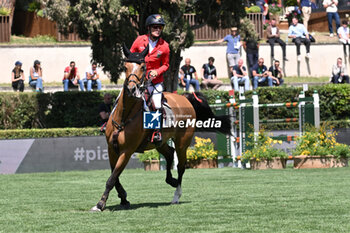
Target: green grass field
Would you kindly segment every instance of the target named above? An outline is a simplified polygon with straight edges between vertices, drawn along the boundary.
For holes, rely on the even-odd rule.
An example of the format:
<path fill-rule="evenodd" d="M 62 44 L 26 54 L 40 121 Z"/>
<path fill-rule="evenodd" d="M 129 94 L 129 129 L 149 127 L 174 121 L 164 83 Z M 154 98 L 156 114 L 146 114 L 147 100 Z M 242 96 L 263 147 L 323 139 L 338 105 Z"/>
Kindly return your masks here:
<path fill-rule="evenodd" d="M 164 182 L 166 172 L 146 172 L 142 170 L 126 170 L 121 177 L 121 181 L 127 191 L 132 206 L 130 210 L 119 210 L 119 201 L 114 189 L 107 204 L 107 210 L 101 213 L 89 213 L 88 211 L 98 200 L 102 194 L 109 171 L 68 172 L 4 175 L 0 175 L 0 205 L 1 209 L 0 220 L 0 232 L 163 232 L 329 232 L 350 232 L 350 204 L 349 197 L 350 189 L 349 168 L 294 170 L 290 168 L 282 170 L 253 171 L 228 168 L 222 169 L 210 169 L 186 170 L 183 182 L 183 196 L 179 205 L 170 205 L 174 190 Z"/>

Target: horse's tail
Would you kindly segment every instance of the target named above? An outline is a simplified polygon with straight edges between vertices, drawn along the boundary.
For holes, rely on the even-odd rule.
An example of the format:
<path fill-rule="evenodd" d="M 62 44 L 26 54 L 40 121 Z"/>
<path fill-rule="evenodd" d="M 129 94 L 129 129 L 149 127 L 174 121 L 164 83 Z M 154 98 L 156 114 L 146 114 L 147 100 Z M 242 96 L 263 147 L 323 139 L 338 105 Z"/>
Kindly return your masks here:
<path fill-rule="evenodd" d="M 208 124 L 212 127 L 207 128 L 201 127 L 203 128 L 196 128 L 197 130 L 202 131 L 209 131 L 213 132 L 217 131 L 222 133 L 225 134 L 231 134 L 231 124 L 230 117 L 231 116 L 227 115 L 216 116 L 211 109 L 206 99 L 203 94 L 199 92 L 194 92 L 196 93 L 187 93 L 183 95 L 190 101 L 190 102 L 195 110 L 196 114 L 196 118 L 197 122 L 199 120 L 203 122 L 209 120 L 216 122 L 221 122 L 220 127 L 215 127 L 217 126 L 215 123 L 213 128 L 213 124 Z"/>

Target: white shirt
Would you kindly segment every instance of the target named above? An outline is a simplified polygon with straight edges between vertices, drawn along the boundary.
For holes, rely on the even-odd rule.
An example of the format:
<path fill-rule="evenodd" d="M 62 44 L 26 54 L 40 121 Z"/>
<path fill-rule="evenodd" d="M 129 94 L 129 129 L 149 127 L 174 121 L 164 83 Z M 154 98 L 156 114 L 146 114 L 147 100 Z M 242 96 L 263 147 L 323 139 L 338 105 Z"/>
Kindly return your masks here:
<path fill-rule="evenodd" d="M 271 33 L 272 35 L 276 35 L 277 31 L 277 27 L 272 27 L 271 29 Z"/>
<path fill-rule="evenodd" d="M 334 4 L 332 4 L 332 0 L 324 0 L 323 3 L 323 5 L 330 5 L 326 8 L 326 12 L 332 13 L 337 12 L 337 6 Z M 334 0 L 334 2 L 338 3 L 338 0 Z"/>
<path fill-rule="evenodd" d="M 90 73 L 88 74 L 93 75 L 94 71 L 93 73 L 92 66 L 89 66 L 84 73 L 84 79 L 87 79 L 87 73 Z M 100 73 L 98 68 L 96 67 L 97 74 L 99 74 Z"/>
<path fill-rule="evenodd" d="M 149 40 L 149 53 L 151 53 L 156 46 L 156 45 L 158 41 L 159 40 L 153 41 L 150 39 Z"/>
<path fill-rule="evenodd" d="M 342 26 L 338 28 L 337 32 L 340 36 L 341 34 L 341 39 L 349 40 L 349 28 L 347 27 L 345 28 Z"/>

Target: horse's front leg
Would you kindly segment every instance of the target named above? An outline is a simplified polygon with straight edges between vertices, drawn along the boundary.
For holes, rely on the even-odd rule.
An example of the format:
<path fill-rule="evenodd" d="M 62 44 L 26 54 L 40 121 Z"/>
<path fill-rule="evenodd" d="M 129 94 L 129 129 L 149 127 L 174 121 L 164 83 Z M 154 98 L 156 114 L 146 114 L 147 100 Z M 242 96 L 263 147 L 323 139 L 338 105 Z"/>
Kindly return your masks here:
<path fill-rule="evenodd" d="M 110 192 L 113 188 L 115 185 L 116 187 L 119 182 L 119 176 L 122 172 L 126 166 L 130 158 L 131 154 L 132 153 L 127 153 L 123 152 L 120 156 L 113 171 L 111 175 L 108 179 L 106 183 L 106 187 L 104 192 L 100 200 L 97 204 L 97 205 L 92 208 L 91 211 L 102 211 L 105 209 L 106 203 L 107 200 Z M 126 199 L 126 193 L 124 189 L 123 189 L 125 193 L 125 201 Z"/>

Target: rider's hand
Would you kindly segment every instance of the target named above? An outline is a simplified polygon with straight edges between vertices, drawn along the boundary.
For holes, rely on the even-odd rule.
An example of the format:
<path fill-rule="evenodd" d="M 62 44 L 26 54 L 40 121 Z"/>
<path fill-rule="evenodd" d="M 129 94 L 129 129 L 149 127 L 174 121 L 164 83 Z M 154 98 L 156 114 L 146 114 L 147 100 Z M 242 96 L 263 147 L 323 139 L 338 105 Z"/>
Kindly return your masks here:
<path fill-rule="evenodd" d="M 158 76 L 158 72 L 155 70 L 151 70 L 149 76 L 151 80 L 152 80 Z"/>

